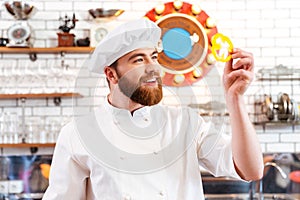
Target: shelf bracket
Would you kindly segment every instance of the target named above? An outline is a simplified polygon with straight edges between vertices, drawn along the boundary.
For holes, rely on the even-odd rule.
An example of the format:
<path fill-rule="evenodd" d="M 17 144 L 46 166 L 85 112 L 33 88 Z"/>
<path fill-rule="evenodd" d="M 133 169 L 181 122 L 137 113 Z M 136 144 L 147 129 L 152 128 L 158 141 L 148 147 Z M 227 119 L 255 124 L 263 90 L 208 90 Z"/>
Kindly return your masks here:
<path fill-rule="evenodd" d="M 38 152 L 38 147 L 30 147 L 30 150 L 31 154 L 34 154 Z"/>
<path fill-rule="evenodd" d="M 53 101 L 55 105 L 56 106 L 60 106 L 61 104 L 61 97 L 54 97 Z"/>
<path fill-rule="evenodd" d="M 37 60 L 37 54 L 35 53 L 29 53 L 29 59 L 34 62 L 35 61 Z"/>

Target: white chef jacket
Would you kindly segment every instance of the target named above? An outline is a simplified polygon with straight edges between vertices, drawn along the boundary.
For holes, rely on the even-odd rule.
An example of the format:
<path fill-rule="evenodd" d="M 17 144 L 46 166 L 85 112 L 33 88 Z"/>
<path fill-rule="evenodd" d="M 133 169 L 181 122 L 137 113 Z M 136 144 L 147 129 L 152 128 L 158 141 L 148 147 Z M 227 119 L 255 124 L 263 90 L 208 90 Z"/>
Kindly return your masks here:
<path fill-rule="evenodd" d="M 204 121 L 196 112 L 189 108 L 182 108 L 157 105 L 138 109 L 132 115 L 129 111 L 113 107 L 107 102 L 94 110 L 96 124 L 90 124 L 91 118 L 80 117 L 63 127 L 59 135 L 55 149 L 51 166 L 49 186 L 42 200 L 150 200 L 200 200 L 204 199 L 200 170 L 200 166 L 216 176 L 228 176 L 242 180 L 235 170 L 232 157 L 230 137 L 218 130 L 213 131 L 212 126 Z M 89 136 L 93 126 L 99 126 L 106 140 L 117 149 L 121 149 L 130 154 L 138 154 L 145 155 L 152 152 L 154 157 L 159 150 L 163 150 L 175 141 L 176 136 L 180 134 L 184 135 L 182 142 L 188 144 L 182 154 L 175 158 L 171 150 L 164 154 L 166 159 L 173 157 L 171 162 L 167 162 L 156 169 L 143 172 L 139 168 L 139 173 L 128 171 L 120 165 L 118 171 L 118 166 L 97 158 L 82 138 Z M 159 131 L 151 137 L 142 139 L 133 137 L 120 130 L 120 123 L 125 123 L 133 127 L 149 129 L 150 124 Z M 78 123 L 86 124 L 86 132 L 78 131 Z M 105 153 L 102 155 L 117 156 L 112 152 L 107 152 L 98 145 L 100 151 Z M 151 165 L 140 162 L 131 168 L 142 166 L 146 167 Z M 126 156 L 119 159 L 126 163 Z M 187 137 L 190 133 L 195 137 Z M 189 143 L 186 138 L 192 138 Z"/>

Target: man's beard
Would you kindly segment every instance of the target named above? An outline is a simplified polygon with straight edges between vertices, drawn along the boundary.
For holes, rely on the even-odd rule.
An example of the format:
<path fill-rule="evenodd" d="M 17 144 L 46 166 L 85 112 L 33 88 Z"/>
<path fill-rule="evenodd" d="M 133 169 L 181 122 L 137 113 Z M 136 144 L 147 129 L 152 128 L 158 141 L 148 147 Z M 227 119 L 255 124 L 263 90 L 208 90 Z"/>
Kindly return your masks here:
<path fill-rule="evenodd" d="M 145 106 L 149 106 L 157 104 L 160 102 L 163 96 L 162 87 L 162 81 L 160 76 L 155 74 L 155 76 L 151 74 L 152 75 L 147 75 L 143 76 L 139 79 L 138 83 L 133 83 L 129 78 L 125 76 L 119 77 L 119 80 L 118 85 L 120 89 L 120 90 L 124 95 L 128 97 L 133 101 L 140 104 Z M 157 87 L 143 86 L 140 84 L 144 82 L 143 81 L 152 79 L 155 78 L 158 84 Z"/>

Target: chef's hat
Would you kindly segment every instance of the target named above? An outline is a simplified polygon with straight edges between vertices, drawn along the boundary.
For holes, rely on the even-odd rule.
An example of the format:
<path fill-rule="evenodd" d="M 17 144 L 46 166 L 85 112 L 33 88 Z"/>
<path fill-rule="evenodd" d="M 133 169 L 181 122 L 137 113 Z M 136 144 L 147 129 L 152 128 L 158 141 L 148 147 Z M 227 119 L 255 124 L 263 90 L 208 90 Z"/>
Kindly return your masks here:
<path fill-rule="evenodd" d="M 115 62 L 119 58 L 132 51 L 141 48 L 156 47 L 160 39 L 161 29 L 153 22 L 147 19 L 144 18 L 132 21 L 131 21 L 121 25 L 110 32 L 101 40 L 95 49 L 89 61 L 89 67 L 92 72 L 99 73 L 103 73 L 104 66 L 108 66 Z"/>

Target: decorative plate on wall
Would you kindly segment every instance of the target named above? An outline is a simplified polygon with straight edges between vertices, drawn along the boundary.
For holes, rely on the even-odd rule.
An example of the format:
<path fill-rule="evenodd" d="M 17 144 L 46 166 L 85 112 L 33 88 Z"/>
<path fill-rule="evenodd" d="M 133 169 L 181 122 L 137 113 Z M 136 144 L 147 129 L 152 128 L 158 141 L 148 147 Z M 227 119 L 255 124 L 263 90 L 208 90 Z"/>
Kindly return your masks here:
<path fill-rule="evenodd" d="M 204 77 L 214 65 L 215 61 L 214 57 L 211 52 L 211 38 L 218 32 L 214 20 L 207 15 L 199 6 L 180 1 L 175 1 L 158 5 L 146 13 L 145 17 L 157 23 L 162 30 L 161 43 L 161 50 L 159 47 L 159 55 L 158 60 L 163 68 L 163 84 L 169 86 L 183 86 L 190 85 Z"/>

